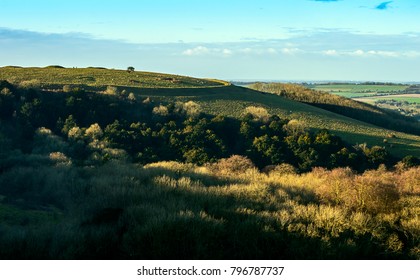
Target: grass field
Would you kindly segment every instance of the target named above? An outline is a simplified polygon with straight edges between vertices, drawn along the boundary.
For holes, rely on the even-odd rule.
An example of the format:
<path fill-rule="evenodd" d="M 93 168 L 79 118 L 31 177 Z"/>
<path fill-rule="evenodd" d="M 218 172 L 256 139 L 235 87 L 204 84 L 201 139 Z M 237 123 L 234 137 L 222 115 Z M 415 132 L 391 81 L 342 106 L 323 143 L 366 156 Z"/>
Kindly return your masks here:
<path fill-rule="evenodd" d="M 152 101 L 163 103 L 175 101 L 195 101 L 201 105 L 203 112 L 210 114 L 222 114 L 226 116 L 239 117 L 247 106 L 261 106 L 267 108 L 271 114 L 277 114 L 284 118 L 302 120 L 310 129 L 321 129 L 326 128 L 342 138 L 349 143 L 353 144 L 384 145 L 384 139 L 391 135 L 397 136 L 386 140 L 391 153 L 397 156 L 412 155 L 420 156 L 420 137 L 403 133 L 395 132 L 368 124 L 318 108 L 278 96 L 263 93 L 242 87 L 233 86 L 226 82 L 215 80 L 204 79 L 145 72 L 135 72 L 129 73 L 124 70 L 113 70 L 93 68 L 79 69 L 47 68 L 28 68 L 2 67 L 0 71 L 0 80 L 7 80 L 19 84 L 31 81 L 41 87 L 49 89 L 62 89 L 63 85 L 77 85 L 83 88 L 87 87 L 92 90 L 100 91 L 105 90 L 107 85 L 116 86 L 121 91 L 131 92 L 139 99 L 150 97 Z M 359 91 L 363 90 L 385 90 L 385 86 L 361 86 L 357 89 L 357 85 L 352 85 Z M 140 83 L 130 84 L 130 79 L 138 79 Z M 404 87 L 394 86 L 392 90 L 401 89 Z M 339 88 L 338 84 L 335 89 Z"/>
<path fill-rule="evenodd" d="M 323 91 L 334 94 L 342 96 L 349 98 L 352 98 L 368 96 L 380 94 L 398 94 L 402 92 L 409 87 L 406 85 L 375 85 L 353 84 L 335 84 L 333 85 L 312 85 L 307 87 L 316 90 Z"/>
<path fill-rule="evenodd" d="M 420 104 L 420 94 L 406 94 L 402 95 L 382 96 L 372 97 L 368 97 L 360 98 L 356 99 L 359 101 L 373 103 L 376 101 L 381 100 L 395 100 L 400 102 L 404 102 L 415 103 Z"/>
<path fill-rule="evenodd" d="M 189 77 L 174 75 L 146 72 L 135 71 L 130 73 L 125 70 L 112 70 L 100 68 L 58 68 L 54 67 L 36 68 L 2 67 L 0 70 L 0 80 L 7 80 L 12 83 L 19 84 L 25 84 L 37 86 L 42 86 L 43 88 L 52 89 L 61 88 L 65 85 L 87 86 L 91 89 L 97 89 L 101 90 L 108 85 L 117 86 L 125 86 L 143 88 L 194 88 L 220 86 L 225 85 L 225 83 L 217 80 L 199 79 Z"/>

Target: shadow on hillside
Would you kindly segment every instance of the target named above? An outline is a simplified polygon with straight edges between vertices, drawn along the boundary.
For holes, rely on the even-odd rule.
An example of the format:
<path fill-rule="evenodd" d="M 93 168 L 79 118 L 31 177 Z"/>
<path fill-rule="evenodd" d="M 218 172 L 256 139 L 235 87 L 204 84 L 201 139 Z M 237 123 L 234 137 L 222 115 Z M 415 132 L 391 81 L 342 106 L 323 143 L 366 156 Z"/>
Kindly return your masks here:
<path fill-rule="evenodd" d="M 325 110 L 333 112 L 339 114 L 361 121 L 375 125 L 380 127 L 397 131 L 416 135 L 420 137 L 420 127 L 418 121 L 413 118 L 410 118 L 393 112 L 383 111 L 380 113 L 354 108 L 346 106 L 342 106 L 329 104 L 313 103 L 306 103 L 306 104 L 315 106 Z M 376 111 L 381 109 L 374 107 Z"/>
<path fill-rule="evenodd" d="M 373 146 L 375 145 L 385 147 L 388 152 L 396 158 L 400 158 L 409 155 L 420 156 L 420 152 L 419 145 L 414 146 L 415 140 L 411 142 L 405 139 L 399 138 L 395 136 L 391 137 L 388 135 L 380 135 L 376 136 L 365 134 L 359 134 L 355 132 L 352 132 L 340 130 L 332 130 L 331 132 L 340 136 L 341 139 L 349 144 L 361 144 L 365 143 L 369 146 Z M 359 140 L 363 138 L 363 141 Z"/>
<path fill-rule="evenodd" d="M 220 181 L 205 174 L 193 173 L 178 174 L 170 169 L 160 168 L 151 170 L 130 166 L 121 165 L 95 168 L 89 171 L 89 176 L 80 177 L 81 173 L 77 171 L 69 177 L 60 177 L 61 182 L 77 179 L 86 186 L 78 192 L 72 191 L 72 198 L 66 208 L 65 213 L 59 220 L 35 225 L 0 225 L 0 246 L 5 249 L 0 252 L 0 259 L 256 259 L 370 259 L 397 258 L 401 256 L 386 252 L 376 237 L 368 233 L 361 235 L 351 231 L 347 231 L 327 241 L 320 237 L 314 238 L 293 230 L 296 226 L 308 227 L 307 221 L 293 220 L 279 222 L 276 211 L 286 208 L 267 202 L 262 198 L 243 195 L 240 191 L 230 192 L 228 187 L 207 189 L 207 185 L 230 184 L 236 181 Z M 188 176 L 202 183 L 202 185 L 175 184 L 171 182 L 181 182 L 182 178 Z M 160 175 L 166 175 L 165 180 L 155 181 Z M 38 185 L 40 192 L 45 192 L 44 186 Z M 295 200 L 299 193 L 289 193 Z M 299 204 L 306 204 L 305 200 L 295 201 Z M 114 175 L 113 168 L 119 168 Z M 51 193 L 55 189 L 47 188 Z"/>

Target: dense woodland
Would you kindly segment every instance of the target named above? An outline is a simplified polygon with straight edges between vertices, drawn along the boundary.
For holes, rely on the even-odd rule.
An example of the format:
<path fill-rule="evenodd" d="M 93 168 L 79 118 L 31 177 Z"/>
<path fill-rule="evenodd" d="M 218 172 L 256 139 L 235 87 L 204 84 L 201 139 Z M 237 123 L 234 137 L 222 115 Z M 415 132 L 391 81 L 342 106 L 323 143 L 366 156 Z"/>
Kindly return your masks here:
<path fill-rule="evenodd" d="M 420 258 L 418 204 L 420 180 L 419 161 L 416 157 L 392 158 L 384 147 L 352 146 L 327 130 L 309 131 L 299 120 L 288 120 L 270 114 L 262 107 L 248 106 L 239 119 L 203 114 L 196 102 L 156 103 L 152 98 L 140 98 L 112 87 L 103 92 L 89 92 L 67 87 L 58 92 L 19 88 L 3 80 L 0 85 L 0 240 L 0 258 L 59 259 L 146 259 L 165 258 L 198 259 L 247 259 L 278 258 L 303 259 Z"/>

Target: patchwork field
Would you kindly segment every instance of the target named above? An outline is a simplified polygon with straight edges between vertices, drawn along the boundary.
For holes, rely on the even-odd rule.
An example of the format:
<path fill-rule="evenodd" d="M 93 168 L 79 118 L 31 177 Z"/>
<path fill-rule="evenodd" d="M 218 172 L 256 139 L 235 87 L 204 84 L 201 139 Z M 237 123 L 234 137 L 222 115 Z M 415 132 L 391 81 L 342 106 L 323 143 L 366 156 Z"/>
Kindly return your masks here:
<path fill-rule="evenodd" d="M 366 96 L 379 95 L 398 94 L 403 92 L 408 89 L 409 85 L 393 85 L 395 84 L 387 85 L 389 84 L 383 85 L 376 85 L 354 84 L 332 84 L 324 85 L 321 84 L 317 85 L 310 85 L 306 87 L 316 90 L 323 91 L 330 93 L 350 98 L 364 97 Z"/>
<path fill-rule="evenodd" d="M 420 104 L 420 94 L 395 94 L 397 95 L 385 96 L 366 97 L 360 98 L 353 98 L 356 100 L 363 102 L 374 103 L 375 101 L 382 100 L 394 100 L 402 102 L 415 103 L 416 103 Z"/>

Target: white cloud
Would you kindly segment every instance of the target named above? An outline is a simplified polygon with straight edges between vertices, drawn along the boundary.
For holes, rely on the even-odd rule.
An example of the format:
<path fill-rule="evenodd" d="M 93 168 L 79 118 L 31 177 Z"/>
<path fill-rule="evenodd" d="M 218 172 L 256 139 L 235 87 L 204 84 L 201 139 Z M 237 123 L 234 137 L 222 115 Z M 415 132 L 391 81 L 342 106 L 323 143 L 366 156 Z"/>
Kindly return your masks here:
<path fill-rule="evenodd" d="M 224 54 L 222 55 L 229 56 L 233 54 L 233 51 L 229 49 L 223 49 L 222 53 Z"/>
<path fill-rule="evenodd" d="M 248 47 L 246 48 L 242 48 L 237 51 L 242 54 L 253 55 L 268 55 L 266 54 L 274 55 L 278 54 L 278 52 L 275 48 L 271 47 L 265 48 L 260 47 L 252 48 Z"/>
<path fill-rule="evenodd" d="M 414 51 L 400 52 L 394 51 L 372 50 L 364 50 L 360 49 L 352 51 L 340 51 L 332 49 L 330 50 L 321 51 L 320 53 L 324 55 L 331 56 L 342 56 L 365 57 L 373 57 L 396 58 L 413 58 L 420 57 L 420 52 Z M 318 53 L 320 52 L 316 52 L 314 53 Z"/>
<path fill-rule="evenodd" d="M 329 56 L 337 56 L 340 54 L 335 50 L 327 50 L 322 52 L 324 53 L 322 54 Z"/>
<path fill-rule="evenodd" d="M 295 54 L 303 52 L 301 49 L 297 48 L 285 48 L 281 49 L 281 51 L 283 54 L 290 55 L 295 55 Z"/>
<path fill-rule="evenodd" d="M 350 55 L 357 56 L 364 56 L 365 54 L 365 52 L 364 51 L 359 49 L 359 50 L 354 51 L 349 53 Z"/>
<path fill-rule="evenodd" d="M 399 57 L 404 55 L 404 53 L 400 53 L 392 51 L 369 51 L 368 54 L 380 56 L 387 57 Z"/>
<path fill-rule="evenodd" d="M 227 48 L 222 48 L 224 49 L 218 48 L 210 48 L 202 46 L 196 46 L 198 47 L 188 49 L 182 52 L 183 55 L 190 56 L 202 56 L 206 55 L 217 56 L 221 56 L 225 57 L 233 55 L 233 51 L 231 49 Z"/>
<path fill-rule="evenodd" d="M 199 46 L 191 49 L 188 49 L 183 52 L 184 55 L 191 56 L 195 56 L 207 54 L 211 51 L 206 47 L 202 46 Z"/>

